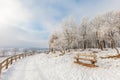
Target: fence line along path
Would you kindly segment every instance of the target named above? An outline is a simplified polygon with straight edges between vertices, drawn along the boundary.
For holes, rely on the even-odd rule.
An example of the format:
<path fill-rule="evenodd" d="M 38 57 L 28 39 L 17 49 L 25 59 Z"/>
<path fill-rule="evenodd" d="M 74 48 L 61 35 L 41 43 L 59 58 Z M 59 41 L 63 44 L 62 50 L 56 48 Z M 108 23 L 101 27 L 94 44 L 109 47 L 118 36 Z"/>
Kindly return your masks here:
<path fill-rule="evenodd" d="M 3 61 L 0 63 L 0 77 L 3 69 L 8 69 L 9 65 L 10 65 L 14 62 L 15 62 L 20 59 L 22 59 L 28 56 L 34 55 L 36 53 L 22 53 L 24 54 L 20 54 L 12 56 L 7 58 Z"/>

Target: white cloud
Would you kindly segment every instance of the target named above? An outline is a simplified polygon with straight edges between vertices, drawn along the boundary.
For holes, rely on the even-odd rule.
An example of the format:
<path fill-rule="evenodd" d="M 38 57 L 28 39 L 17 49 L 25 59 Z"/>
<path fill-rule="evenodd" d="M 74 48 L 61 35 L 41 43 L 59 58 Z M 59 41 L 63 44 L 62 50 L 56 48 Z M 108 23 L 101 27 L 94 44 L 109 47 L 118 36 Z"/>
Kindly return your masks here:
<path fill-rule="evenodd" d="M 59 23 L 64 19 L 70 16 L 72 16 L 78 19 L 85 16 L 92 17 L 100 13 L 103 13 L 107 11 L 114 10 L 119 10 L 120 8 L 120 4 L 119 6 L 120 0 L 98 0 L 98 2 L 94 2 L 94 0 L 85 0 L 89 2 L 85 2 L 84 0 L 82 5 L 81 1 L 77 3 L 75 0 L 0 0 L 0 47 L 45 47 L 49 46 L 47 44 L 48 40 L 42 38 L 45 36 L 49 36 L 49 33 L 60 30 Z M 39 23 L 37 27 L 42 27 L 44 29 L 41 31 L 37 31 L 31 27 L 36 27 L 36 26 L 30 24 L 37 21 Z"/>
<path fill-rule="evenodd" d="M 19 0 L 0 0 L 0 47 L 26 47 L 24 46 L 29 47 L 30 47 L 34 46 L 32 47 L 36 46 L 34 44 L 39 42 L 33 42 L 32 40 L 37 38 L 32 38 L 31 37 L 31 35 L 29 29 L 29 27 L 27 25 L 31 22 L 33 15 L 31 13 L 33 12 L 29 12 L 29 10 L 24 7 Z M 19 38 L 21 37 L 19 36 L 24 36 L 22 37 L 23 39 L 23 40 Z M 24 39 L 26 38 L 28 38 L 26 42 Z M 29 38 L 31 38 L 31 40 L 29 42 Z M 26 30 L 23 29 L 26 28 Z"/>
<path fill-rule="evenodd" d="M 19 24 L 17 23 L 29 21 L 27 20 L 30 18 L 30 14 L 27 13 L 30 13 L 26 10 L 28 9 L 26 9 L 22 6 L 18 0 L 10 0 L 12 1 L 6 0 L 0 0 L 0 24 L 4 25 L 8 25 L 15 26 Z"/>

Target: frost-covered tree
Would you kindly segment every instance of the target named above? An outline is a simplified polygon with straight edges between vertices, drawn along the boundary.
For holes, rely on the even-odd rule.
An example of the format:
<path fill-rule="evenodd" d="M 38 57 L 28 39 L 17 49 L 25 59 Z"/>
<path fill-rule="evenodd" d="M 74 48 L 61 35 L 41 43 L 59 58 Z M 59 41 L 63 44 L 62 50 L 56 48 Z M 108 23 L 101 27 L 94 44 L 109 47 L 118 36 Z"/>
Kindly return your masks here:
<path fill-rule="evenodd" d="M 89 28 L 89 27 L 88 23 L 89 25 L 88 18 L 84 18 L 81 20 L 80 27 L 80 31 L 81 33 L 80 34 L 82 38 L 83 48 L 84 49 L 88 48 L 87 47 L 87 39 Z"/>
<path fill-rule="evenodd" d="M 15 56 L 16 55 L 19 49 L 17 48 L 13 48 L 13 52 Z"/>
<path fill-rule="evenodd" d="M 57 50 L 58 44 L 57 46 L 58 38 L 57 33 L 55 33 L 51 35 L 49 42 L 49 48 L 51 52 L 55 53 L 56 48 Z"/>
<path fill-rule="evenodd" d="M 96 47 L 101 48 L 99 49 L 104 50 L 102 49 L 106 47 L 105 44 L 105 38 L 104 37 L 105 33 L 104 28 L 105 28 L 104 24 L 105 22 L 105 18 L 101 15 L 98 16 L 96 16 L 91 22 L 91 23 L 93 30 L 92 32 L 96 35 L 95 36 L 96 42 L 95 40 Z"/>
<path fill-rule="evenodd" d="M 66 42 L 68 51 L 70 51 L 70 48 L 74 47 L 72 45 L 75 43 L 72 41 L 75 41 L 75 38 L 77 27 L 75 20 L 72 18 L 68 18 L 68 19 L 63 21 L 61 26 L 63 30 L 63 33 L 65 41 Z"/>
<path fill-rule="evenodd" d="M 29 50 L 28 48 L 24 48 L 23 51 L 24 54 L 26 54 L 30 51 Z"/>
<path fill-rule="evenodd" d="M 55 51 L 59 51 L 63 53 L 64 54 L 67 47 L 66 41 L 63 34 L 60 32 L 55 32 L 55 33 L 51 35 L 49 42 L 49 48 L 51 52 L 55 53 Z"/>
<path fill-rule="evenodd" d="M 35 49 L 31 49 L 31 53 L 34 54 L 38 51 Z"/>
<path fill-rule="evenodd" d="M 106 33 L 107 31 L 106 35 L 107 34 L 106 38 L 108 35 L 110 42 L 111 40 L 111 46 L 110 44 L 111 48 L 115 48 L 118 54 L 119 54 L 119 52 L 117 48 L 116 47 L 116 41 L 120 35 L 119 29 L 120 25 L 120 20 L 119 22 L 120 18 L 120 11 L 119 13 L 117 12 L 112 11 L 107 13 L 104 15 L 104 16 L 106 20 L 106 24 L 105 24 L 107 27 Z"/>
<path fill-rule="evenodd" d="M 120 47 L 120 37 L 119 39 L 120 35 L 120 11 L 109 11 L 111 12 L 107 12 L 103 14 L 95 16 L 93 19 L 84 18 L 79 22 L 81 23 L 77 23 L 73 18 L 69 18 L 65 20 L 61 23 L 60 22 L 62 29 L 62 31 L 60 32 L 56 32 L 56 34 L 52 34 L 52 36 L 49 41 L 51 42 L 49 43 L 55 43 L 50 45 L 51 46 L 55 46 L 52 48 L 62 49 L 63 46 L 65 50 L 66 49 L 69 49 L 67 50 L 78 48 L 84 48 L 82 49 L 91 48 L 98 48 L 102 50 L 104 50 L 104 48 L 115 48 L 117 50 L 116 46 L 117 47 Z M 119 53 L 119 51 L 116 52 Z M 81 25 L 78 25 L 79 24 Z"/>
<path fill-rule="evenodd" d="M 4 47 L 1 51 L 3 57 L 6 57 L 4 56 L 9 55 L 7 54 L 8 50 L 5 48 Z"/>

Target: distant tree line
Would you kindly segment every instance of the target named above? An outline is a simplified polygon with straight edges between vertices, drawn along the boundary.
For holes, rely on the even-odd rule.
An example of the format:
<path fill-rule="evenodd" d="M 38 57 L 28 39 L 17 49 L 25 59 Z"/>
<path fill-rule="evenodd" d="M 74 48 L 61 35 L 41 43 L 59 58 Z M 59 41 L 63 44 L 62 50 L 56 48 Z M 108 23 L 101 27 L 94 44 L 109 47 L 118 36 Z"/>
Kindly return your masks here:
<path fill-rule="evenodd" d="M 32 49 L 26 48 L 21 49 L 17 48 L 1 48 L 0 51 L 0 57 L 5 57 L 13 55 L 21 54 L 24 53 L 24 54 L 31 53 L 35 54 L 36 53 L 42 53 L 37 50 L 38 49 L 32 48 L 34 49 L 30 48 Z"/>

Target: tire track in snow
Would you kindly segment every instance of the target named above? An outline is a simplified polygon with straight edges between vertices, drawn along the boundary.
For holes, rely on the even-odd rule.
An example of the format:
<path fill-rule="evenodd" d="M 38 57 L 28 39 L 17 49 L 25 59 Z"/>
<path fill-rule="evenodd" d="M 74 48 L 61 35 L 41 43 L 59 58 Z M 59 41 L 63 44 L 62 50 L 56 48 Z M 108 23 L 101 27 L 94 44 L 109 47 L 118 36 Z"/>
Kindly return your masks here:
<path fill-rule="evenodd" d="M 36 59 L 35 58 L 34 65 L 35 66 L 37 66 L 35 68 L 38 73 L 36 79 L 37 80 L 50 80 L 46 78 L 45 74 L 43 74 L 43 73 L 39 67 L 38 59 L 40 58 Z"/>
<path fill-rule="evenodd" d="M 33 57 L 28 59 L 28 62 L 26 66 L 24 77 L 25 76 L 22 80 L 48 80 L 43 77 L 44 75 L 42 75 L 41 71 L 39 70 L 37 63 L 36 63 L 37 56 L 32 56 Z M 42 76 L 41 76 L 42 75 Z"/>
<path fill-rule="evenodd" d="M 18 76 L 18 80 L 19 79 L 24 80 L 25 76 L 25 73 L 22 71 L 25 71 L 27 67 L 26 65 L 28 65 L 28 60 L 27 59 L 23 60 L 25 61 L 23 65 L 24 65 L 21 69 L 23 70 L 19 72 L 21 73 L 19 73 L 20 75 Z M 22 78 L 23 79 L 21 79 L 21 78 Z"/>
<path fill-rule="evenodd" d="M 63 80 L 65 79 L 60 76 L 56 74 L 58 73 L 54 73 L 54 70 L 53 73 L 49 74 L 49 71 L 47 72 L 45 71 L 46 72 L 42 71 L 41 67 L 42 63 L 41 65 L 39 61 L 42 61 L 40 60 L 44 61 L 44 63 L 49 65 L 51 65 L 47 63 L 50 63 L 48 61 L 50 60 L 45 59 L 42 57 L 39 56 L 36 58 L 35 59 L 34 65 L 36 66 L 36 70 L 38 71 L 39 75 L 38 74 L 39 78 L 36 79 L 39 80 Z M 50 70 L 50 69 L 47 65 L 45 68 L 44 66 L 44 70 L 46 69 L 49 70 Z M 51 74 L 55 74 L 55 78 L 54 76 L 53 78 Z M 49 78 L 49 79 L 47 78 L 48 76 Z M 51 77 L 52 79 L 50 79 Z"/>
<path fill-rule="evenodd" d="M 27 60 L 26 58 L 26 62 L 23 62 L 25 66 L 26 67 L 21 68 L 24 69 L 21 71 L 23 71 L 20 77 L 22 77 L 22 79 L 20 80 L 32 80 L 31 76 L 34 76 L 30 74 L 34 74 L 35 70 L 33 65 L 34 63 L 34 58 L 33 60 L 30 56 Z M 18 79 L 19 79 L 19 78 L 18 77 Z"/>

